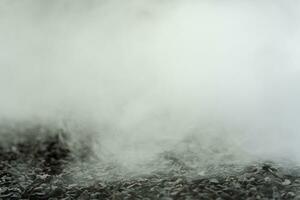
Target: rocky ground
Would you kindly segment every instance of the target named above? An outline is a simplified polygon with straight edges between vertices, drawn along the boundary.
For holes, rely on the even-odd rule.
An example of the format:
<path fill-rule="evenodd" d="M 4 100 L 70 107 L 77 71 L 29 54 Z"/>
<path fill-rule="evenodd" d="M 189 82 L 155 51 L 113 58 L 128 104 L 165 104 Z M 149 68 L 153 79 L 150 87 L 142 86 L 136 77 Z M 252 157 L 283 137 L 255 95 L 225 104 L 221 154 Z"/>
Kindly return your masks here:
<path fill-rule="evenodd" d="M 83 163 L 87 159 L 84 155 L 79 159 L 74 157 L 67 144 L 63 142 L 59 134 L 55 134 L 41 140 L 32 138 L 14 143 L 13 145 L 2 145 L 0 148 L 0 199 L 94 199 L 163 199 L 167 200 L 176 199 L 216 199 L 220 200 L 243 199 L 300 199 L 300 170 L 296 168 L 283 168 L 273 163 L 256 163 L 230 173 L 220 174 L 189 176 L 179 172 L 159 172 L 146 175 L 120 178 L 109 180 L 103 180 L 93 177 L 93 173 L 89 173 L 88 178 L 76 178 L 74 174 L 81 170 L 83 175 L 85 168 L 76 167 L 78 168 L 70 167 L 70 163 L 79 162 Z M 171 157 L 165 159 L 171 159 L 173 163 L 178 165 L 177 160 Z"/>

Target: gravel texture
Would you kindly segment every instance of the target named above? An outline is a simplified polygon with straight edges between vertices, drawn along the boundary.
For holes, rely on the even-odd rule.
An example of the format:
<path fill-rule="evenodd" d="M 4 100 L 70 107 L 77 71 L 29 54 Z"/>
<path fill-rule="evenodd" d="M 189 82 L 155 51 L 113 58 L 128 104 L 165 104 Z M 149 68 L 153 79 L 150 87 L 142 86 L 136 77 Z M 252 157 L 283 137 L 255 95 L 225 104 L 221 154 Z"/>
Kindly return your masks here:
<path fill-rule="evenodd" d="M 60 134 L 54 134 L 42 139 L 27 139 L 19 141 L 11 145 L 4 145 L 0 146 L 0 199 L 79 199 L 83 200 L 94 199 L 162 199 L 166 200 L 177 199 L 216 199 L 220 200 L 243 199 L 300 199 L 300 182 L 299 169 L 290 167 L 288 168 L 283 168 L 273 163 L 264 162 L 262 163 L 256 163 L 228 173 L 205 175 L 197 174 L 199 175 L 189 176 L 184 173 L 178 172 L 160 172 L 143 175 L 106 180 L 93 176 L 93 172 L 91 169 L 88 174 L 85 168 L 80 166 L 74 167 L 74 163 L 85 164 L 88 156 L 75 157 L 66 143 L 64 143 Z M 168 156 L 164 159 L 170 159 L 174 165 L 183 165 L 180 161 Z"/>

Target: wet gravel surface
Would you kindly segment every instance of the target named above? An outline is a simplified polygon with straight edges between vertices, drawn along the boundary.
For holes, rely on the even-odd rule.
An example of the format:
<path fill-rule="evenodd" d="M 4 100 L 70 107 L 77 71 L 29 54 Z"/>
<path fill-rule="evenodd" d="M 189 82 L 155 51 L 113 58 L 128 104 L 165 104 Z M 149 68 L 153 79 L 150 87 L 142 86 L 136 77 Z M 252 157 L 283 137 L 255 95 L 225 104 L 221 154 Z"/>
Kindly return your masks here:
<path fill-rule="evenodd" d="M 84 159 L 76 160 L 68 146 L 62 141 L 58 135 L 53 135 L 42 140 L 34 139 L 30 139 L 7 146 L 0 147 L 0 199 L 79 199 L 83 200 L 94 199 L 162 199 L 166 200 L 177 199 L 216 199 L 220 200 L 243 199 L 300 199 L 300 182 L 299 169 L 295 168 L 283 168 L 273 163 L 256 163 L 243 168 L 232 173 L 223 174 L 187 176 L 183 173 L 174 172 L 162 173 L 154 173 L 146 175 L 120 178 L 115 180 L 102 180 L 93 176 L 93 173 L 89 173 L 86 178 L 75 178 L 74 173 L 80 171 L 84 174 L 85 169 L 79 167 L 75 169 L 70 167 L 70 163 L 79 162 L 85 162 Z"/>

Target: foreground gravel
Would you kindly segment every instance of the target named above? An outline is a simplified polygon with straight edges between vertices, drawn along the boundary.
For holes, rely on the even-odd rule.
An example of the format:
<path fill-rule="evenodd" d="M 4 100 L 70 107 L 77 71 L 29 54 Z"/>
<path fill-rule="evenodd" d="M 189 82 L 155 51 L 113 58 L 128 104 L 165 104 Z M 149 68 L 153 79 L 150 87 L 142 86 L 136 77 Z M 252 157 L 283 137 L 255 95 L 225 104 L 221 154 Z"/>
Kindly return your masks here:
<path fill-rule="evenodd" d="M 300 199 L 300 175 L 298 168 L 282 168 L 273 163 L 257 163 L 243 168 L 232 173 L 222 174 L 188 176 L 184 173 L 172 172 L 165 173 L 161 172 L 138 176 L 120 178 L 113 180 L 103 180 L 94 177 L 90 172 L 87 178 L 75 178 L 74 173 L 81 170 L 83 175 L 85 169 L 79 167 L 75 169 L 71 167 L 70 163 L 79 162 L 85 163 L 84 159 L 79 160 L 74 158 L 71 151 L 68 147 L 61 139 L 60 135 L 53 135 L 41 140 L 31 138 L 8 146 L 4 146 L 0 147 L 0 199 L 79 199 L 83 200 L 94 199 L 162 199 L 166 200 L 177 199 L 216 199 L 220 200 L 243 199 Z"/>

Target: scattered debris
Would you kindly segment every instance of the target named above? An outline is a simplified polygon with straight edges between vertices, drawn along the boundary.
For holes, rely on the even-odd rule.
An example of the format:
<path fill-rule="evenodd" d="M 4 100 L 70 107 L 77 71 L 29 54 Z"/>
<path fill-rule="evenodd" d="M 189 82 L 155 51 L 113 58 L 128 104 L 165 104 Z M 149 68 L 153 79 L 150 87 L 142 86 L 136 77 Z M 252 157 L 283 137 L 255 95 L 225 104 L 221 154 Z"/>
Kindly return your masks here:
<path fill-rule="evenodd" d="M 226 174 L 206 175 L 205 171 L 196 177 L 189 177 L 180 173 L 159 173 L 151 175 L 107 181 L 95 179 L 89 176 L 90 181 L 76 181 L 72 176 L 72 170 L 66 166 L 74 161 L 72 157 L 71 152 L 66 143 L 61 142 L 59 136 L 52 136 L 42 141 L 27 140 L 10 148 L 0 147 L 0 199 L 78 199 L 82 200 L 95 199 L 111 199 L 115 200 L 122 199 L 160 199 L 169 200 L 174 199 L 178 200 L 189 199 L 220 199 L 228 200 L 237 199 L 300 199 L 300 177 L 298 172 L 289 173 L 274 164 L 256 164 L 246 167 L 239 172 Z M 170 160 L 174 165 L 178 165 L 180 169 L 189 170 L 188 166 L 174 156 L 165 157 Z"/>

